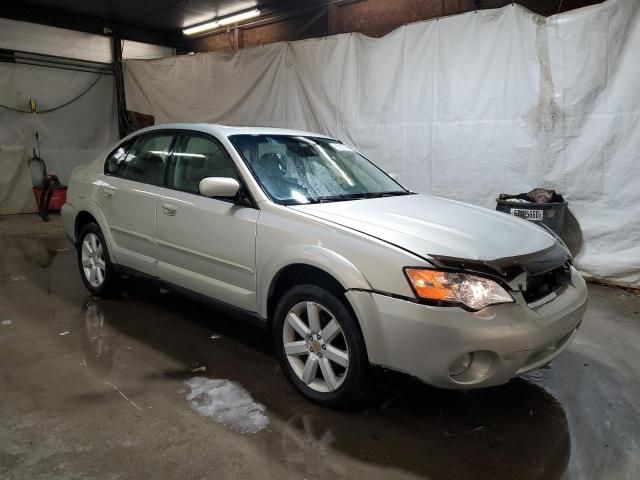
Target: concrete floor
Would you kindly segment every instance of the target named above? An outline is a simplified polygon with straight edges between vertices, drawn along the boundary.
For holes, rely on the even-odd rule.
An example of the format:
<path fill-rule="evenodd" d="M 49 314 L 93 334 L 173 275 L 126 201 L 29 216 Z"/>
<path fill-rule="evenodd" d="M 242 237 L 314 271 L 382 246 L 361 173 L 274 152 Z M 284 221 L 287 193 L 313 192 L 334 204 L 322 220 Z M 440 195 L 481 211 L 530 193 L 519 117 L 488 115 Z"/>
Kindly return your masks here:
<path fill-rule="evenodd" d="M 287 383 L 271 353 L 270 340 L 262 331 L 226 316 L 209 307 L 131 280 L 123 299 L 107 301 L 90 297 L 81 283 L 72 247 L 61 233 L 59 217 L 44 225 L 36 216 L 0 217 L 0 478 L 51 478 L 310 479 L 314 478 L 455 479 L 640 479 L 640 374 L 640 297 L 620 289 L 590 285 L 591 303 L 575 343 L 549 367 L 497 388 L 467 392 L 438 391 L 398 375 L 378 374 L 376 391 L 370 406 L 358 413 L 343 413 L 320 408 L 300 397 Z M 184 381 L 196 375 L 239 382 L 265 409 L 270 424 L 259 433 L 241 433 L 189 409 Z"/>

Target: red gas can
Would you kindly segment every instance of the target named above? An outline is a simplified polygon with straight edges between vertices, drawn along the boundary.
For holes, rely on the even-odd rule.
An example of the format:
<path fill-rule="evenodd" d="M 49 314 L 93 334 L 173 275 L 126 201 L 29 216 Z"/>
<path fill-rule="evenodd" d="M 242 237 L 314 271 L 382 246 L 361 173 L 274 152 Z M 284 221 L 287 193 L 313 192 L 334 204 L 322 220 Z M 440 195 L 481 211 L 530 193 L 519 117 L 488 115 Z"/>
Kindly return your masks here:
<path fill-rule="evenodd" d="M 66 200 L 67 187 L 60 185 L 57 179 L 54 175 L 48 175 L 50 184 L 48 190 L 51 195 L 48 208 L 48 212 L 55 212 L 60 211 Z M 40 206 L 41 198 L 45 187 L 32 187 L 36 198 L 37 205 Z"/>

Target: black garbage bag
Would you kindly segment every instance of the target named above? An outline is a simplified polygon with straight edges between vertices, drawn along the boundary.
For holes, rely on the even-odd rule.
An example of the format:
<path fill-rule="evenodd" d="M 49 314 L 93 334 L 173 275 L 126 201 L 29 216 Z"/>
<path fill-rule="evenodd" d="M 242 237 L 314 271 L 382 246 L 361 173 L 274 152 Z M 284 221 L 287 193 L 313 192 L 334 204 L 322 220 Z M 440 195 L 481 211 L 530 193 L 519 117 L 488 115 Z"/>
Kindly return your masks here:
<path fill-rule="evenodd" d="M 554 190 L 540 188 L 536 188 L 528 192 L 515 195 L 509 194 L 499 194 L 498 200 L 508 201 L 510 199 L 542 204 L 549 203 L 564 203 L 564 198 Z"/>

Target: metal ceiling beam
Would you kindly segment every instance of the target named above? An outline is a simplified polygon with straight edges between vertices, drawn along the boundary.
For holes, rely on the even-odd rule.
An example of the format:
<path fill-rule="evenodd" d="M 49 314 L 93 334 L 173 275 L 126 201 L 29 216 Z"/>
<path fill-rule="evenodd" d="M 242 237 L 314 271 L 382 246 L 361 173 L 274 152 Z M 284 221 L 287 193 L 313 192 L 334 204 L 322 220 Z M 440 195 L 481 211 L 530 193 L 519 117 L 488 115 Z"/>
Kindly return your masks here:
<path fill-rule="evenodd" d="M 179 50 L 184 50 L 185 46 L 181 32 L 173 31 L 155 30 L 136 26 L 112 23 L 99 18 L 67 13 L 52 9 L 22 4 L 17 2 L 2 2 L 0 9 L 0 17 L 79 31 L 94 34 L 111 36 L 110 32 L 117 33 L 119 37 L 123 39 L 173 47 Z"/>

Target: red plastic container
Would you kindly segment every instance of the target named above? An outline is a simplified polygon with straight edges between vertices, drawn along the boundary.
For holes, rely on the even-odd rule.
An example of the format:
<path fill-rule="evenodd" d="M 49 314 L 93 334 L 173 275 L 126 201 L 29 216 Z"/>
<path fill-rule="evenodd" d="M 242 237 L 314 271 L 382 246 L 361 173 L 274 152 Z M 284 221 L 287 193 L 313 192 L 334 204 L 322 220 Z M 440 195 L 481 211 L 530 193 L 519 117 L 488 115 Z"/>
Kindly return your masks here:
<path fill-rule="evenodd" d="M 66 201 L 67 186 L 54 186 L 49 188 L 52 193 L 49 205 L 49 212 L 55 212 L 60 211 L 62 207 Z M 41 187 L 33 187 L 34 195 L 35 193 L 37 205 L 40 205 L 40 199 L 42 195 L 44 189 Z"/>

